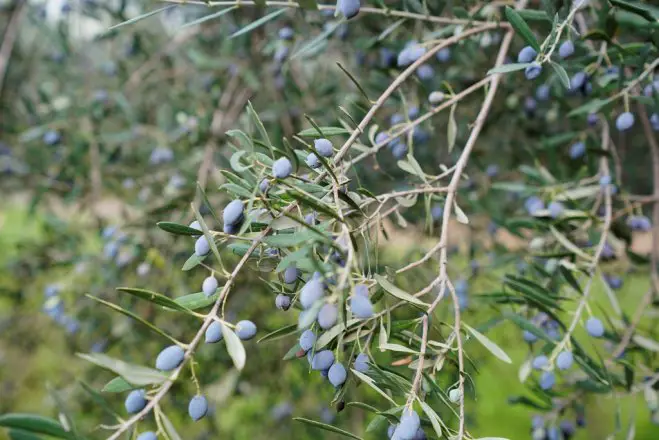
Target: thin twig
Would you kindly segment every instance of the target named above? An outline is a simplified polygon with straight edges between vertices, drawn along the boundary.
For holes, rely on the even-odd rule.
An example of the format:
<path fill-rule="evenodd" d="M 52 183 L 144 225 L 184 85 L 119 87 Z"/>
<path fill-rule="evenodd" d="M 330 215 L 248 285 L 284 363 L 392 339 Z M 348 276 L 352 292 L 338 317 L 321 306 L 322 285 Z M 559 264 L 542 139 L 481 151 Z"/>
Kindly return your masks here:
<path fill-rule="evenodd" d="M 489 22 L 435 16 L 391 9 L 368 7 L 364 6 L 360 8 L 360 14 L 370 14 L 381 15 L 404 18 L 419 21 L 425 21 L 435 23 L 461 25 L 485 24 Z M 255 6 L 255 2 L 251 0 L 213 1 L 208 2 L 200 0 L 160 0 L 167 3 L 202 5 L 213 7 L 220 6 Z M 265 7 L 277 7 L 300 8 L 298 3 L 291 1 L 265 1 Z M 335 10 L 337 5 L 323 4 L 318 4 L 318 10 Z M 497 26 L 504 27 L 509 27 L 508 23 L 501 23 Z"/>
<path fill-rule="evenodd" d="M 459 303 L 457 296 L 447 277 L 447 265 L 448 257 L 447 246 L 449 223 L 455 196 L 463 172 L 466 167 L 470 155 L 478 138 L 491 107 L 501 79 L 502 74 L 493 74 L 490 78 L 490 87 L 484 100 L 469 137 L 461 154 L 456 164 L 454 172 L 448 187 L 440 239 L 431 255 L 440 249 L 439 276 L 442 287 L 436 298 L 427 310 L 426 317 L 432 314 L 448 287 L 452 298 L 454 307 L 454 331 L 458 347 L 459 389 L 460 395 L 459 426 L 457 440 L 463 439 L 465 434 L 464 375 L 464 356 L 461 333 L 461 317 Z M 494 67 L 498 67 L 503 64 L 514 35 L 514 31 L 508 31 L 502 41 Z M 426 345 L 422 343 L 415 380 L 411 395 L 416 395 L 420 382 L 424 361 Z M 523 0 L 518 3 L 517 8 L 523 8 L 527 1 Z"/>

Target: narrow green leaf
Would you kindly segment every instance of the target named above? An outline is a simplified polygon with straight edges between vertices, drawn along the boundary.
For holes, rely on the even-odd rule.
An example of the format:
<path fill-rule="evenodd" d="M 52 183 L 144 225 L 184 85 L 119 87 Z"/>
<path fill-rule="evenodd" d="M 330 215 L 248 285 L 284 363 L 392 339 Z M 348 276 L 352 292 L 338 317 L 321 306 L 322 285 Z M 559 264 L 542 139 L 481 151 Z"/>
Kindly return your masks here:
<path fill-rule="evenodd" d="M 200 264 L 202 262 L 203 262 L 206 257 L 207 256 L 199 256 L 194 253 L 193 253 L 184 264 L 182 268 L 183 271 L 188 271 L 194 268 Z"/>
<path fill-rule="evenodd" d="M 244 367 L 246 359 L 246 355 L 244 347 L 241 341 L 235 333 L 228 327 L 222 323 L 221 324 L 222 331 L 226 347 L 229 354 L 232 359 L 235 366 L 238 370 L 242 370 Z"/>
<path fill-rule="evenodd" d="M 341 222 L 341 220 L 337 213 L 331 208 L 323 202 L 318 199 L 313 198 L 309 195 L 303 193 L 294 188 L 290 188 L 288 192 L 295 199 L 302 204 L 307 206 L 321 213 L 328 215 L 337 220 Z"/>
<path fill-rule="evenodd" d="M 559 78 L 562 84 L 566 89 L 570 89 L 570 80 L 568 75 L 564 68 L 559 64 L 555 62 L 551 61 L 551 65 L 554 70 Z"/>
<path fill-rule="evenodd" d="M 43 434 L 62 439 L 73 439 L 72 434 L 68 432 L 55 420 L 37 415 L 24 413 L 9 413 L 0 416 L 0 427 L 12 428 L 38 434 Z"/>
<path fill-rule="evenodd" d="M 638 1 L 633 2 L 624 0 L 609 0 L 612 4 L 634 14 L 638 15 L 651 22 L 659 21 L 659 12 L 655 18 L 655 16 L 649 6 L 642 3 Z"/>
<path fill-rule="evenodd" d="M 441 419 L 439 416 L 427 403 L 423 401 L 419 401 L 422 408 L 424 412 L 428 417 L 438 438 L 442 437 Z"/>
<path fill-rule="evenodd" d="M 341 63 L 337 62 L 338 67 L 344 72 L 358 89 L 364 97 L 368 102 L 372 102 L 371 101 L 366 92 L 359 82 L 357 80 Z"/>
<path fill-rule="evenodd" d="M 173 424 L 162 410 L 159 414 L 162 424 L 170 440 L 182 440 L 181 436 L 177 432 Z"/>
<path fill-rule="evenodd" d="M 125 315 L 149 328 L 156 333 L 168 339 L 174 343 L 177 343 L 176 339 L 166 333 L 158 327 L 149 322 L 145 320 L 139 316 L 127 310 L 122 307 L 94 296 L 90 295 L 86 295 L 87 297 L 104 305 L 107 307 Z"/>
<path fill-rule="evenodd" d="M 518 14 L 525 20 L 530 21 L 546 21 L 550 23 L 553 22 L 549 16 L 545 11 L 529 9 L 517 9 Z"/>
<path fill-rule="evenodd" d="M 175 8 L 179 5 L 169 5 L 164 7 L 151 11 L 128 20 L 110 27 L 107 31 L 111 31 L 121 27 L 135 23 L 144 19 L 166 11 Z"/>
<path fill-rule="evenodd" d="M 392 295 L 402 300 L 418 306 L 424 307 L 428 307 L 428 305 L 419 299 L 404 291 L 396 286 L 390 282 L 385 278 L 379 274 L 375 274 L 374 278 L 383 289 Z"/>
<path fill-rule="evenodd" d="M 533 63 L 509 63 L 511 64 L 506 64 L 490 69 L 487 73 L 487 75 L 497 74 L 504 73 L 508 73 L 525 69 Z"/>
<path fill-rule="evenodd" d="M 507 363 L 512 363 L 512 361 L 508 355 L 497 345 L 492 341 L 484 335 L 476 330 L 465 323 L 462 325 L 467 328 L 478 341 L 495 356 L 501 360 Z"/>
<path fill-rule="evenodd" d="M 365 374 L 358 371 L 354 369 L 351 369 L 352 373 L 363 382 L 367 384 L 370 387 L 377 392 L 395 406 L 397 406 L 396 402 L 392 398 L 377 386 L 371 378 Z"/>
<path fill-rule="evenodd" d="M 342 20 L 336 20 L 338 21 L 331 22 L 330 25 L 324 28 L 323 32 L 318 35 L 307 43 L 305 44 L 290 57 L 290 59 L 294 59 L 304 55 L 308 53 L 312 53 L 315 49 L 320 47 L 321 44 L 325 44 L 329 36 L 342 24 Z"/>
<path fill-rule="evenodd" d="M 340 323 L 335 325 L 327 331 L 323 332 L 316 342 L 315 347 L 318 350 L 322 349 L 338 336 L 340 334 L 352 326 L 361 321 L 358 319 L 352 319 L 344 323 Z"/>
<path fill-rule="evenodd" d="M 238 173 L 242 173 L 250 169 L 253 165 L 244 166 L 240 161 L 240 160 L 244 155 L 248 153 L 248 151 L 242 150 L 238 150 L 231 156 L 230 161 L 230 165 L 232 169 Z"/>
<path fill-rule="evenodd" d="M 211 250 L 213 254 L 216 258 L 221 268 L 223 268 L 223 262 L 217 246 L 214 240 L 214 237 L 211 233 L 205 221 L 197 208 L 193 202 L 190 205 L 195 217 L 199 224 L 210 246 Z M 202 188 L 198 185 L 199 189 L 202 190 Z"/>
<path fill-rule="evenodd" d="M 199 25 L 207 21 L 215 19 L 220 17 L 238 8 L 239 6 L 235 5 L 230 7 L 211 14 L 205 16 L 184 24 L 179 28 L 182 29 L 187 28 L 193 26 Z"/>
<path fill-rule="evenodd" d="M 126 293 L 141 299 L 164 307 L 171 310 L 175 310 L 184 312 L 188 312 L 190 311 L 173 300 L 159 293 L 144 289 L 125 287 L 119 287 L 115 290 Z"/>
<path fill-rule="evenodd" d="M 258 343 L 266 342 L 267 341 L 279 339 L 286 336 L 297 332 L 297 324 L 292 324 L 287 326 L 286 326 L 273 331 L 260 338 L 257 342 Z"/>
<path fill-rule="evenodd" d="M 292 419 L 306 424 L 307 424 L 316 428 L 321 429 L 328 431 L 351 438 L 359 440 L 363 439 L 349 432 L 336 427 L 331 425 L 308 419 L 299 417 L 295 417 Z"/>
<path fill-rule="evenodd" d="M 285 360 L 289 360 L 293 359 L 297 357 L 297 353 L 301 350 L 299 343 L 297 343 L 289 349 L 282 359 Z"/>
<path fill-rule="evenodd" d="M 163 383 L 168 378 L 164 374 L 157 370 L 138 365 L 129 364 L 125 362 L 100 353 L 88 353 L 90 354 L 77 353 L 77 356 L 101 367 L 112 371 L 123 377 L 128 382 L 138 386 Z"/>
<path fill-rule="evenodd" d="M 352 132 L 342 127 L 325 126 L 327 127 L 319 127 L 325 137 L 335 136 L 340 135 L 348 135 Z M 318 133 L 316 129 L 312 127 L 301 131 L 296 135 L 303 137 L 318 137 Z"/>
<path fill-rule="evenodd" d="M 101 394 L 96 390 L 86 383 L 80 380 L 79 383 L 85 392 L 90 396 L 94 403 L 103 409 L 105 412 L 113 417 L 118 417 L 117 413 Z"/>
<path fill-rule="evenodd" d="M 469 224 L 469 220 L 465 213 L 464 212 L 459 206 L 456 201 L 456 203 L 454 203 L 454 209 L 456 216 L 456 220 L 461 223 L 464 224 Z"/>
<path fill-rule="evenodd" d="M 603 99 L 595 98 L 587 103 L 570 111 L 566 116 L 571 117 L 584 114 L 597 112 L 611 101 L 611 99 Z"/>
<path fill-rule="evenodd" d="M 348 407 L 355 407 L 363 409 L 376 414 L 380 412 L 378 409 L 372 406 L 362 402 L 358 402 L 356 401 L 354 402 L 350 402 L 346 403 L 347 408 Z"/>
<path fill-rule="evenodd" d="M 236 184 L 231 183 L 227 183 L 220 186 L 220 190 L 225 190 L 229 192 L 241 197 L 250 198 L 252 197 L 252 193 L 243 187 Z"/>
<path fill-rule="evenodd" d="M 159 227 L 159 228 L 167 232 L 178 235 L 192 236 L 196 236 L 200 235 L 200 231 L 196 229 L 185 226 L 177 223 L 171 222 L 162 221 L 155 224 Z"/>
<path fill-rule="evenodd" d="M 120 376 L 116 377 L 107 383 L 105 385 L 100 392 L 111 393 L 119 393 L 133 389 L 135 387 L 124 379 L 124 378 Z"/>
<path fill-rule="evenodd" d="M 42 438 L 27 431 L 22 430 L 18 430 L 12 429 L 13 430 L 9 430 L 8 435 L 9 440 L 42 440 Z"/>
<path fill-rule="evenodd" d="M 237 31 L 228 37 L 231 39 L 250 32 L 255 29 L 259 27 L 281 15 L 287 11 L 287 8 L 283 8 L 275 11 L 267 15 L 262 17 Z"/>
<path fill-rule="evenodd" d="M 458 130 L 457 124 L 455 120 L 455 111 L 457 107 L 457 103 L 452 105 L 450 111 L 448 124 L 447 129 L 447 134 L 448 148 L 449 154 L 453 150 L 457 136 L 457 128 Z"/>
<path fill-rule="evenodd" d="M 506 5 L 505 10 L 505 14 L 508 21 L 517 33 L 532 47 L 538 52 L 540 52 L 541 48 L 535 36 L 523 18 L 512 8 Z"/>
<path fill-rule="evenodd" d="M 189 310 L 195 310 L 209 306 L 213 304 L 218 299 L 219 293 L 223 286 L 219 286 L 218 291 L 214 294 L 209 297 L 206 296 L 203 292 L 199 292 L 182 296 L 175 299 L 174 301 L 181 306 Z"/>
<path fill-rule="evenodd" d="M 254 108 L 253 107 L 251 101 L 248 100 L 247 111 L 251 118 L 254 122 L 263 140 L 272 153 L 274 148 L 270 140 L 266 129 Z"/>
<path fill-rule="evenodd" d="M 417 354 L 418 352 L 414 350 L 400 344 L 390 343 L 383 343 L 385 344 L 380 344 L 379 347 L 381 351 L 393 351 L 413 354 Z"/>

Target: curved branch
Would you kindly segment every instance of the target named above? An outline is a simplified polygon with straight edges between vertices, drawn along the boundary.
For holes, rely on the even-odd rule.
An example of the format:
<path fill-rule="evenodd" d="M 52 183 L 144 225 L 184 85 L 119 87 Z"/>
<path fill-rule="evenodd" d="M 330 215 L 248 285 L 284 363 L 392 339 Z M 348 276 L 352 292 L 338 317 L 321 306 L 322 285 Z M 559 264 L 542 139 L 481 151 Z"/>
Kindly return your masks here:
<path fill-rule="evenodd" d="M 391 9 L 368 7 L 365 6 L 360 8 L 360 13 L 380 15 L 444 24 L 464 25 L 482 24 L 491 22 L 463 19 L 440 17 Z M 216 1 L 188 0 L 160 0 L 167 3 L 180 4 L 184 5 L 186 4 L 201 5 L 213 7 L 218 6 L 256 6 L 254 1 L 250 0 Z M 297 2 L 289 1 L 265 1 L 266 7 L 278 7 L 301 8 Z M 327 4 L 318 4 L 318 10 L 336 10 L 336 6 Z M 509 27 L 508 23 L 496 24 L 500 27 Z"/>

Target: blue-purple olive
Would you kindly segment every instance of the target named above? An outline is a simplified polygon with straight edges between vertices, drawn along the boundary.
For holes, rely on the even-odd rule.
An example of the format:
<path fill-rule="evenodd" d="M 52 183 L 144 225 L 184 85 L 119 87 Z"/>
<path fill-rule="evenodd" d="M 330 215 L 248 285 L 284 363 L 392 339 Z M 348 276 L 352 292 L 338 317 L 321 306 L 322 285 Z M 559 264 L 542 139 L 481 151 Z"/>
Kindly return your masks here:
<path fill-rule="evenodd" d="M 148 431 L 140 434 L 137 438 L 137 440 L 157 440 L 157 436 L 154 432 L 150 431 Z"/>
<path fill-rule="evenodd" d="M 292 28 L 288 26 L 282 27 L 284 28 L 279 29 L 278 34 L 279 38 L 283 40 L 292 40 L 294 36 L 294 32 Z"/>
<path fill-rule="evenodd" d="M 559 54 L 560 58 L 564 59 L 570 57 L 575 52 L 575 48 L 574 43 L 570 40 L 565 40 L 559 47 Z"/>
<path fill-rule="evenodd" d="M 202 257 L 206 255 L 210 252 L 210 245 L 206 237 L 202 235 L 196 240 L 195 245 L 195 254 L 200 257 Z"/>
<path fill-rule="evenodd" d="M 573 362 L 573 356 L 572 352 L 568 351 L 563 351 L 557 356 L 556 361 L 556 366 L 561 370 L 566 370 L 570 368 L 572 366 Z"/>
<path fill-rule="evenodd" d="M 394 158 L 401 160 L 402 159 L 406 156 L 409 150 L 407 145 L 402 142 L 400 142 L 393 146 L 393 147 L 391 151 Z"/>
<path fill-rule="evenodd" d="M 301 335 L 299 340 L 299 344 L 302 350 L 307 351 L 312 348 L 316 341 L 316 337 L 315 333 L 311 330 L 307 329 Z"/>
<path fill-rule="evenodd" d="M 548 208 L 550 216 L 555 219 L 561 217 L 564 211 L 564 205 L 560 202 L 557 201 L 553 201 L 549 204 Z"/>
<path fill-rule="evenodd" d="M 659 113 L 652 113 L 650 116 L 649 120 L 653 131 L 659 131 Z"/>
<path fill-rule="evenodd" d="M 398 424 L 393 424 L 395 425 L 389 425 L 389 426 L 387 430 L 387 435 L 390 440 L 393 436 L 395 431 L 398 426 Z"/>
<path fill-rule="evenodd" d="M 537 54 L 536 50 L 532 48 L 534 47 L 529 46 L 525 46 L 518 54 L 517 61 L 519 63 L 530 63 L 536 58 Z"/>
<path fill-rule="evenodd" d="M 351 311 L 356 318 L 361 319 L 367 319 L 373 317 L 373 306 L 368 296 L 360 295 L 353 295 L 351 299 Z"/>
<path fill-rule="evenodd" d="M 368 364 L 369 360 L 368 356 L 364 353 L 359 353 L 356 357 L 353 363 L 353 365 L 354 369 L 360 372 L 364 373 L 368 371 L 369 370 L 369 366 Z"/>
<path fill-rule="evenodd" d="M 414 43 L 404 48 L 399 54 L 397 58 L 397 63 L 398 67 L 406 67 L 410 65 L 416 61 L 424 55 L 427 51 L 425 48 L 415 43 Z"/>
<path fill-rule="evenodd" d="M 257 329 L 256 325 L 252 322 L 248 320 L 241 320 L 236 324 L 235 331 L 238 337 L 242 340 L 250 340 L 256 335 Z"/>
<path fill-rule="evenodd" d="M 416 433 L 420 426 L 420 419 L 418 415 L 414 410 L 410 409 L 406 409 L 401 417 L 400 422 L 393 435 L 392 439 L 409 440 L 413 440 Z"/>
<path fill-rule="evenodd" d="M 331 367 L 335 360 L 333 352 L 329 350 L 323 350 L 316 353 L 313 357 L 311 363 L 311 368 L 316 371 L 327 370 Z"/>
<path fill-rule="evenodd" d="M 171 345 L 162 350 L 157 357 L 156 362 L 156 368 L 163 371 L 170 371 L 175 369 L 183 362 L 185 354 L 184 349 L 177 345 Z"/>
<path fill-rule="evenodd" d="M 551 90 L 549 85 L 547 84 L 543 84 L 539 86 L 538 86 L 536 90 L 535 96 L 538 101 L 546 101 L 549 99 Z"/>
<path fill-rule="evenodd" d="M 234 235 L 238 234 L 240 232 L 241 224 L 226 224 L 226 222 L 223 226 L 223 231 L 225 234 Z"/>
<path fill-rule="evenodd" d="M 347 377 L 347 372 L 344 366 L 340 363 L 336 362 L 330 368 L 328 372 L 328 378 L 331 384 L 337 387 L 341 386 L 345 381 Z"/>
<path fill-rule="evenodd" d="M 200 224 L 196 219 L 195 221 L 191 222 L 188 227 L 192 229 L 194 229 L 200 232 L 201 233 L 203 233 Z M 196 234 L 199 235 L 201 234 Z"/>
<path fill-rule="evenodd" d="M 531 364 L 534 369 L 540 370 L 548 366 L 549 365 L 549 361 L 547 356 L 543 355 L 539 355 L 533 359 Z"/>
<path fill-rule="evenodd" d="M 577 159 L 581 157 L 585 154 L 586 150 L 586 147 L 584 142 L 576 142 L 575 144 L 571 145 L 569 151 L 569 155 L 571 159 Z"/>
<path fill-rule="evenodd" d="M 205 335 L 205 343 L 217 343 L 223 339 L 222 326 L 219 322 L 213 321 L 206 330 Z"/>
<path fill-rule="evenodd" d="M 295 283 L 299 275 L 299 270 L 294 266 L 289 266 L 284 270 L 283 277 L 285 283 L 287 284 L 291 284 Z"/>
<path fill-rule="evenodd" d="M 440 204 L 435 204 L 431 209 L 431 216 L 433 220 L 437 221 L 443 218 L 443 214 L 444 210 L 442 205 Z"/>
<path fill-rule="evenodd" d="M 322 164 L 318 158 L 315 153 L 309 153 L 306 158 L 305 162 L 310 168 L 315 169 L 319 168 Z"/>
<path fill-rule="evenodd" d="M 360 9 L 360 0 L 338 0 L 337 2 L 336 9 L 348 20 L 354 17 L 359 13 Z"/>
<path fill-rule="evenodd" d="M 322 329 L 326 330 L 332 327 L 336 324 L 338 317 L 338 307 L 334 304 L 324 304 L 321 308 L 318 315 L 317 320 L 319 325 Z"/>
<path fill-rule="evenodd" d="M 322 156 L 328 158 L 333 155 L 333 148 L 332 143 L 328 140 L 323 138 L 314 140 L 314 146 L 317 153 Z"/>
<path fill-rule="evenodd" d="M 284 294 L 278 294 L 275 299 L 275 304 L 278 309 L 285 311 L 289 309 L 291 304 L 291 300 L 290 297 Z"/>
<path fill-rule="evenodd" d="M 615 123 L 618 131 L 626 131 L 630 129 L 634 125 L 635 119 L 634 115 L 630 112 L 624 112 L 617 117 Z"/>
<path fill-rule="evenodd" d="M 524 206 L 527 212 L 531 215 L 535 215 L 539 211 L 545 209 L 544 202 L 539 198 L 535 196 L 531 196 L 525 201 Z"/>
<path fill-rule="evenodd" d="M 216 291 L 218 287 L 218 283 L 217 279 L 213 276 L 212 275 L 206 278 L 205 278 L 202 284 L 202 290 L 206 297 L 209 297 L 213 295 Z"/>
<path fill-rule="evenodd" d="M 303 308 L 308 309 L 318 300 L 324 295 L 324 289 L 323 284 L 321 280 L 316 278 L 312 278 L 304 285 L 300 293 L 299 299 L 301 304 Z"/>
<path fill-rule="evenodd" d="M 223 217 L 224 223 L 230 225 L 234 225 L 240 223 L 244 218 L 244 203 L 240 200 L 236 199 L 227 204 L 223 211 Z"/>
<path fill-rule="evenodd" d="M 368 290 L 368 286 L 364 284 L 356 284 L 354 288 L 354 295 L 357 296 L 363 296 L 368 297 L 369 293 Z"/>
<path fill-rule="evenodd" d="M 190 400 L 188 408 L 188 413 L 193 421 L 198 421 L 206 415 L 208 411 L 208 404 L 207 400 L 204 396 L 198 395 Z"/>
<path fill-rule="evenodd" d="M 433 67 L 427 64 L 423 64 L 417 69 L 416 74 L 419 79 L 423 81 L 428 81 L 430 80 L 434 77 L 435 73 Z"/>
<path fill-rule="evenodd" d="M 436 55 L 437 60 L 442 63 L 447 62 L 451 59 L 451 50 L 448 46 L 439 50 Z"/>
<path fill-rule="evenodd" d="M 139 412 L 147 405 L 146 394 L 145 390 L 140 389 L 131 391 L 126 398 L 124 405 L 125 405 L 126 411 L 130 414 L 134 414 Z"/>
<path fill-rule="evenodd" d="M 288 158 L 282 157 L 274 162 L 272 169 L 273 177 L 280 179 L 284 179 L 290 176 L 292 172 L 292 165 Z"/>
<path fill-rule="evenodd" d="M 598 338 L 604 336 L 604 326 L 601 320 L 595 317 L 590 317 L 586 322 L 586 329 L 589 335 Z"/>
<path fill-rule="evenodd" d="M 260 182 L 259 186 L 259 190 L 263 193 L 266 193 L 269 188 L 269 180 L 266 178 L 265 178 Z"/>
<path fill-rule="evenodd" d="M 525 76 L 528 80 L 532 80 L 537 78 L 538 77 L 539 77 L 542 72 L 542 66 L 538 63 L 534 63 L 526 67 L 525 72 Z"/>
<path fill-rule="evenodd" d="M 430 104 L 436 105 L 440 103 L 445 100 L 445 95 L 443 92 L 439 91 L 432 91 L 428 97 L 428 100 Z"/>
<path fill-rule="evenodd" d="M 544 371 L 541 376 L 539 382 L 540 388 L 546 391 L 547 390 L 551 389 L 555 385 L 556 379 L 554 373 L 550 371 Z"/>
<path fill-rule="evenodd" d="M 51 146 L 58 144 L 61 140 L 61 136 L 57 131 L 53 130 L 49 130 L 44 133 L 43 138 L 43 142 L 48 145 Z"/>

